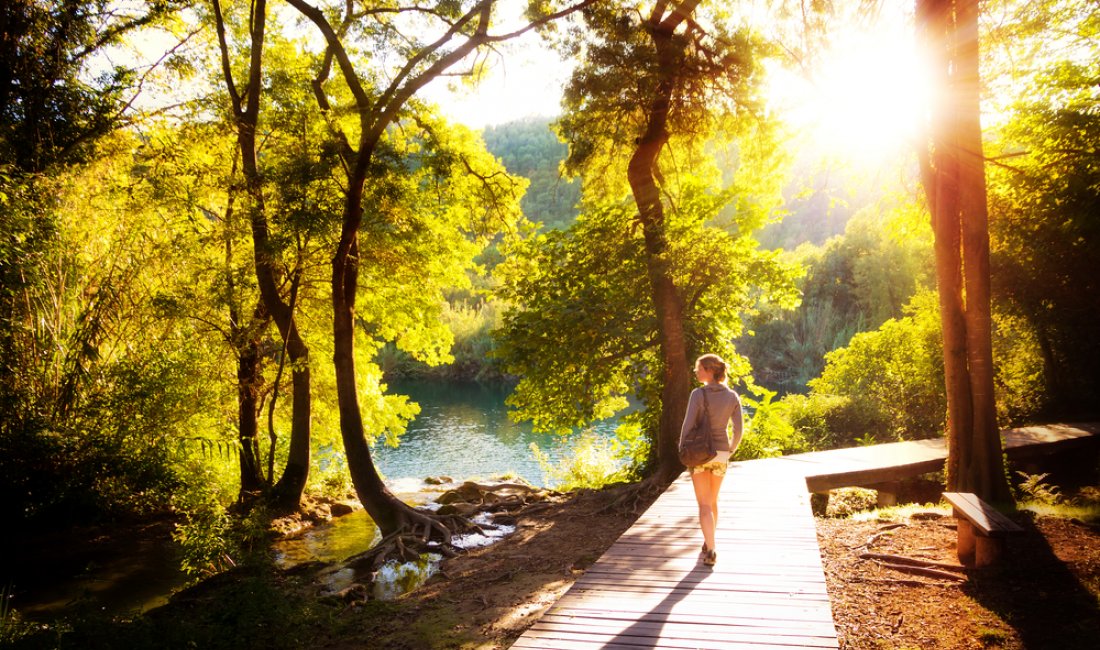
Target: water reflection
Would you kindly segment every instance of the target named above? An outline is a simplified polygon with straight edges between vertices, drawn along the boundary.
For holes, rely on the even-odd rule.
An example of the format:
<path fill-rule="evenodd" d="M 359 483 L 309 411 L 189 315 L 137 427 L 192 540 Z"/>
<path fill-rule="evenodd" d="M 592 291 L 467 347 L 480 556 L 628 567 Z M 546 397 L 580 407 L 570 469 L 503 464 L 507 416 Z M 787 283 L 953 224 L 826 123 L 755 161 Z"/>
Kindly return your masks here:
<path fill-rule="evenodd" d="M 375 461 L 388 483 L 406 486 L 413 480 L 418 481 L 428 476 L 446 475 L 461 479 L 477 477 L 486 478 L 512 472 L 538 486 L 545 486 L 546 478 L 529 450 L 533 441 L 556 463 L 567 449 L 567 442 L 552 434 L 534 433 L 529 424 L 516 424 L 509 419 L 504 401 L 510 390 L 504 386 L 467 383 L 401 382 L 390 385 L 391 392 L 407 395 L 421 406 L 421 412 L 409 425 L 399 447 L 395 449 L 379 443 L 373 451 Z M 614 432 L 616 420 L 607 420 L 594 426 L 598 435 L 610 437 Z"/>
<path fill-rule="evenodd" d="M 367 550 L 380 540 L 380 534 L 374 523 L 367 515 L 365 511 L 359 510 L 317 526 L 294 538 L 281 540 L 274 545 L 276 563 L 280 566 L 287 567 L 310 561 L 337 562 Z"/>

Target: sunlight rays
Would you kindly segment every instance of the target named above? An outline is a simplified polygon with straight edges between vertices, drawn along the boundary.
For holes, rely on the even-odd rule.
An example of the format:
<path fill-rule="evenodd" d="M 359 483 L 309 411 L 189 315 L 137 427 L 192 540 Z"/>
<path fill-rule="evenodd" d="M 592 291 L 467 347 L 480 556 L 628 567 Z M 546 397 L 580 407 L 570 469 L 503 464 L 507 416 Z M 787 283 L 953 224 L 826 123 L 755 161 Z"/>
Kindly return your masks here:
<path fill-rule="evenodd" d="M 896 25 L 879 24 L 861 29 L 849 28 L 834 38 L 834 44 L 821 54 L 812 70 L 802 73 L 777 67 L 769 70 L 768 105 L 789 123 L 805 146 L 827 157 L 846 160 L 857 166 L 876 166 L 908 150 L 917 134 L 928 87 L 927 75 L 917 54 L 911 27 L 900 23 Z"/>

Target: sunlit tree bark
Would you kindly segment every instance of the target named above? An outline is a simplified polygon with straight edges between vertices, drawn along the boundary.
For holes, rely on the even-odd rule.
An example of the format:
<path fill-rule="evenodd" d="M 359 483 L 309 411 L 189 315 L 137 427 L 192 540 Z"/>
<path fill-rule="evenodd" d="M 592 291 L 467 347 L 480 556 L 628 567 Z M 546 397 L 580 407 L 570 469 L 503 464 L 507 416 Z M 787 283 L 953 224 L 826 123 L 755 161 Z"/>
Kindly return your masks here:
<path fill-rule="evenodd" d="M 923 182 L 932 217 L 944 347 L 945 379 L 948 407 L 948 487 L 953 490 L 973 492 L 986 499 L 1003 502 L 1012 500 L 1004 473 L 993 386 L 988 219 L 980 114 L 978 8 L 976 0 L 917 0 L 919 33 L 933 60 L 933 85 L 938 93 L 930 108 L 928 144 L 920 153 Z"/>
<path fill-rule="evenodd" d="M 680 428 L 692 385 L 692 379 L 684 331 L 684 316 L 681 296 L 673 280 L 663 204 L 660 196 L 658 159 L 669 138 L 668 122 L 674 96 L 683 70 L 677 63 L 683 59 L 684 40 L 676 37 L 676 30 L 689 19 L 698 4 L 698 0 L 690 0 L 681 4 L 657 2 L 644 27 L 651 38 L 657 60 L 656 70 L 659 78 L 646 112 L 646 125 L 628 165 L 628 179 L 638 211 L 645 243 L 645 256 L 655 310 L 658 318 L 658 334 L 664 367 L 664 380 L 657 450 L 658 476 L 670 480 L 683 470 L 677 453 Z"/>

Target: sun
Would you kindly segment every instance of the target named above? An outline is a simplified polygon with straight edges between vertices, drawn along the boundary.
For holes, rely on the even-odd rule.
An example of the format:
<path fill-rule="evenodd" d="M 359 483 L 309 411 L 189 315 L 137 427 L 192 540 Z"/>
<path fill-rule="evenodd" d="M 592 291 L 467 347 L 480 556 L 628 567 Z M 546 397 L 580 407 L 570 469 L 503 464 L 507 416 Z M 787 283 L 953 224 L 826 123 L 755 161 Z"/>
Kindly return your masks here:
<path fill-rule="evenodd" d="M 847 160 L 856 165 L 873 166 L 911 149 L 917 136 L 928 87 L 926 75 L 914 41 L 913 30 L 903 21 L 890 25 L 879 23 L 862 28 L 848 27 L 833 37 L 833 45 L 819 55 L 812 69 L 798 72 L 774 67 L 770 69 L 768 91 L 769 105 L 796 133 L 805 145 L 830 158 Z"/>

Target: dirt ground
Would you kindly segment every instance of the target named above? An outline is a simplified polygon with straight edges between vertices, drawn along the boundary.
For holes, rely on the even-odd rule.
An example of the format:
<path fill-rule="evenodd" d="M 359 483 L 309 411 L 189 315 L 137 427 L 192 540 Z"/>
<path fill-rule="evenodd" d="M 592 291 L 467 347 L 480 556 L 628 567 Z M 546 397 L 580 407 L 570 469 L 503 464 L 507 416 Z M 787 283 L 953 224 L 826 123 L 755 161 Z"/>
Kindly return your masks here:
<path fill-rule="evenodd" d="M 1100 649 L 1100 529 L 1072 520 L 1015 516 L 1026 531 L 1010 541 L 1004 563 L 994 568 L 945 572 L 945 578 L 913 575 L 859 556 L 868 552 L 956 564 L 954 520 L 931 510 L 897 521 L 817 520 L 822 556 L 841 649 L 1001 648 Z M 348 624 L 334 635 L 317 641 L 321 646 L 335 648 L 476 648 L 481 650 L 508 648 L 634 520 L 632 516 L 598 514 L 608 497 L 591 493 L 519 518 L 517 532 L 502 542 L 445 562 L 442 576 L 396 602 L 379 617 L 370 602 L 348 605 L 342 614 Z"/>

